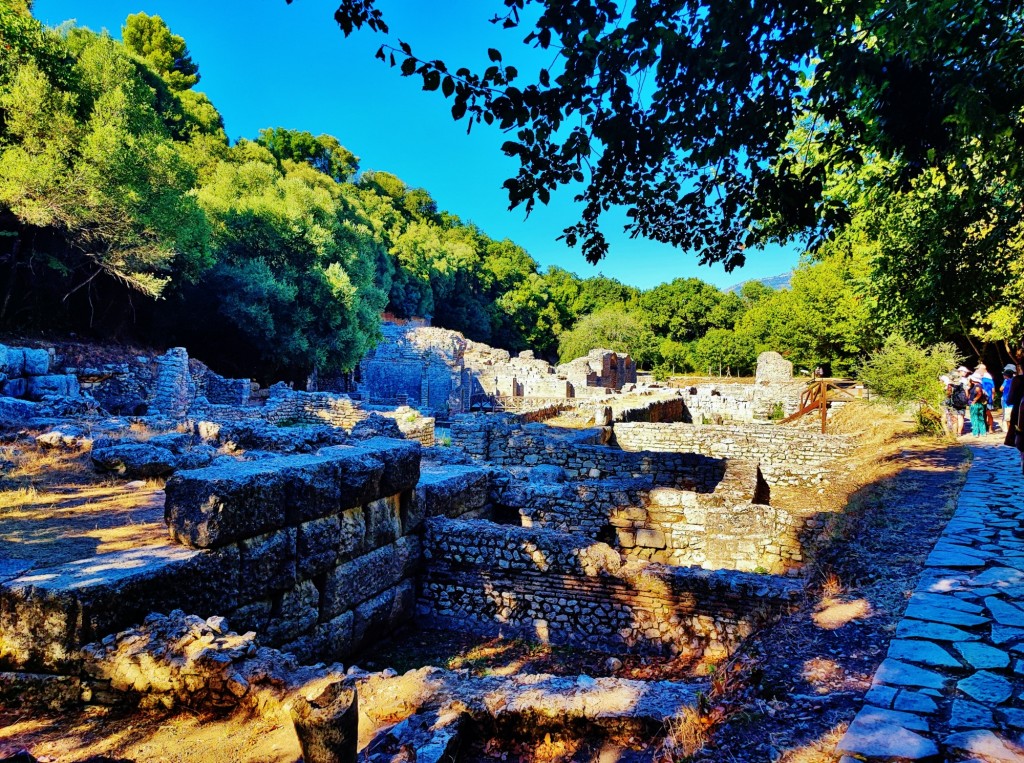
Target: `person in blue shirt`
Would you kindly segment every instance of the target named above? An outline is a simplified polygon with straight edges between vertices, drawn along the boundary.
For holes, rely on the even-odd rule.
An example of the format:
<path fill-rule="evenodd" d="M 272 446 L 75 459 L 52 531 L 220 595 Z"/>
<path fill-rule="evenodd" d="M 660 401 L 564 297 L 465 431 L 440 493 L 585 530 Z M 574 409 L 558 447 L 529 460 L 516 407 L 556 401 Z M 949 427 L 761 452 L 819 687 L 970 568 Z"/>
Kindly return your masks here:
<path fill-rule="evenodd" d="M 1001 400 L 1002 404 L 1002 416 L 1004 429 L 1007 429 L 1012 417 L 1013 406 L 1010 401 L 1011 383 L 1013 378 L 1016 374 L 1016 366 L 1013 364 L 1007 364 L 1002 371 L 1003 379 Z"/>

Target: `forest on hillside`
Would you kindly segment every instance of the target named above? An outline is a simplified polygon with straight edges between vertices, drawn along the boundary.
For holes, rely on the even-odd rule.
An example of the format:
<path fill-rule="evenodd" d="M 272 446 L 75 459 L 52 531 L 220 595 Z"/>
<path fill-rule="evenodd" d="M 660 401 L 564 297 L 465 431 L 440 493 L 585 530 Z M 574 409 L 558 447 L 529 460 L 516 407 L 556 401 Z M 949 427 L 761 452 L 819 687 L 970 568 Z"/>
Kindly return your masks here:
<path fill-rule="evenodd" d="M 513 241 L 496 239 L 437 205 L 427 189 L 410 187 L 391 173 L 361 169 L 358 157 L 335 137 L 275 126 L 231 143 L 215 104 L 197 89 L 201 72 L 183 40 L 158 17 L 139 13 L 126 19 L 120 40 L 79 27 L 46 28 L 32 17 L 29 2 L 0 2 L 0 325 L 5 331 L 76 332 L 79 336 L 184 345 L 225 373 L 300 379 L 314 369 L 327 373 L 350 371 L 376 339 L 382 311 L 401 317 L 425 316 L 478 342 L 568 360 L 598 345 L 631 352 L 642 366 L 661 372 L 749 373 L 762 349 L 780 350 L 800 368 L 824 364 L 834 374 L 846 374 L 894 332 L 923 345 L 953 339 L 979 353 L 996 351 L 1020 329 L 1024 295 L 1019 178 L 997 171 L 983 155 L 961 168 L 964 174 L 990 173 L 985 189 L 934 175 L 903 185 L 885 182 L 895 163 L 870 158 L 854 174 L 837 177 L 824 191 L 850 211 L 848 223 L 805 255 L 788 289 L 774 290 L 752 281 L 730 294 L 696 278 L 676 279 L 645 292 L 602 276 L 582 279 L 558 267 L 545 268 Z"/>

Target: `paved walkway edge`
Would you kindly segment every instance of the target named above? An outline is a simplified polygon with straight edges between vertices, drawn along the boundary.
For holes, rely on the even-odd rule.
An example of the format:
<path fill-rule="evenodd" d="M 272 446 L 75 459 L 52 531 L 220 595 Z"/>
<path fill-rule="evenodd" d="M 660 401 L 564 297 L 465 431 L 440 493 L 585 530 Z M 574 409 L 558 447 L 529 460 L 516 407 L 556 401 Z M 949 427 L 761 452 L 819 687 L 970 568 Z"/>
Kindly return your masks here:
<path fill-rule="evenodd" d="M 1024 762 L 1024 698 L 1024 486 L 1016 450 L 995 445 L 979 444 L 972 447 L 974 458 L 954 513 L 930 555 L 884 661 L 877 670 L 864 705 L 837 746 L 844 763 L 890 760 Z"/>

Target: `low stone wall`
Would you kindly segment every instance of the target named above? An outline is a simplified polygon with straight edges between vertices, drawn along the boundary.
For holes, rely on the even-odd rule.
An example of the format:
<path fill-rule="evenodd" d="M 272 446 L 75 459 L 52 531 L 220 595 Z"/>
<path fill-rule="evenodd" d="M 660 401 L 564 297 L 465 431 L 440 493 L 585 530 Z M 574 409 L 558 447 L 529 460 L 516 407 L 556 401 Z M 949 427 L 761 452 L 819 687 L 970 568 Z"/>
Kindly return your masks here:
<path fill-rule="evenodd" d="M 650 477 L 654 485 L 666 485 L 707 492 L 714 491 L 725 475 L 725 461 L 699 454 L 670 452 L 652 453 L 634 453 L 598 444 L 608 435 L 601 427 L 585 430 L 558 430 L 539 424 L 524 424 L 514 416 L 490 415 L 464 415 L 453 418 L 451 429 L 452 445 L 461 449 L 475 459 L 503 466 L 526 466 L 549 465 L 563 468 L 570 479 L 601 479 L 609 477 L 635 478 Z"/>
<path fill-rule="evenodd" d="M 804 379 L 759 381 L 755 383 L 707 383 L 682 387 L 683 399 L 694 423 L 719 421 L 747 422 L 770 419 L 777 409 L 787 416 L 798 411 L 801 397 L 807 383 Z"/>
<path fill-rule="evenodd" d="M 784 574 L 799 567 L 804 558 L 800 538 L 804 523 L 789 511 L 768 506 L 766 486 L 754 463 L 729 459 L 723 480 L 712 493 L 653 486 L 649 479 L 615 479 L 574 482 L 552 482 L 543 478 L 509 479 L 496 484 L 493 501 L 499 509 L 518 511 L 522 525 L 578 534 L 607 543 L 628 556 L 678 566 L 698 565 L 708 569 L 731 569 Z"/>
<path fill-rule="evenodd" d="M 739 458 L 756 460 L 770 485 L 804 485 L 825 481 L 829 472 L 829 463 L 849 453 L 853 446 L 848 438 L 768 425 L 754 425 L 750 426 L 619 423 L 614 425 L 615 442 L 624 450 L 632 452 L 660 452 L 698 453 L 719 458 Z"/>
<path fill-rule="evenodd" d="M 77 396 L 80 392 L 80 386 L 76 376 L 68 374 L 55 373 L 51 368 L 51 353 L 44 349 L 35 349 L 0 345 L 0 395 L 8 397 L 23 398 L 38 401 L 48 395 Z"/>
<path fill-rule="evenodd" d="M 637 560 L 625 561 L 610 547 L 584 537 L 534 528 L 515 528 L 486 522 L 437 519 L 428 521 L 424 551 L 427 562 L 418 607 L 421 620 L 461 631 L 519 636 L 533 640 L 620 652 L 685 654 L 713 658 L 725 656 L 758 627 L 781 616 L 795 604 L 801 584 L 787 579 L 730 571 L 710 571 L 669 566 Z"/>
<path fill-rule="evenodd" d="M 36 569 L 0 586 L 0 668 L 35 669 L 58 672 L 75 669 L 83 645 L 141 621 L 148 614 L 186 607 L 201 616 L 226 615 L 242 631 L 255 630 L 263 643 L 279 646 L 303 658 L 341 656 L 412 615 L 414 608 L 414 578 L 421 560 L 420 530 L 424 515 L 412 494 L 419 477 L 419 445 L 399 440 L 370 439 L 361 447 L 329 447 L 316 456 L 289 456 L 181 472 L 168 481 L 166 515 L 172 537 L 186 545 L 155 546 L 106 554 L 48 569 Z"/>
<path fill-rule="evenodd" d="M 396 410 L 367 408 L 345 395 L 323 392 L 294 391 L 282 385 L 275 385 L 271 390 L 266 405 L 261 409 L 255 408 L 249 409 L 274 425 L 303 424 L 326 424 L 350 431 L 359 423 L 370 417 L 374 413 L 394 420 L 407 439 L 416 441 L 425 447 L 432 447 L 435 443 L 435 420 L 431 417 L 420 416 L 413 408 L 403 407 Z"/>

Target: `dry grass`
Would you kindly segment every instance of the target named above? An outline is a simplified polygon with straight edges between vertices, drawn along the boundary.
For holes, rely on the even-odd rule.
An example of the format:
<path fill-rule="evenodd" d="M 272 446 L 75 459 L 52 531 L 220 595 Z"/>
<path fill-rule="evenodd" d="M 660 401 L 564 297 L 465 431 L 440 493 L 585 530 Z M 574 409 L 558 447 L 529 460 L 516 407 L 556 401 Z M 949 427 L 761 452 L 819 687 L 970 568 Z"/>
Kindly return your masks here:
<path fill-rule="evenodd" d="M 38 567 L 52 566 L 102 553 L 166 542 L 166 532 L 163 522 L 162 481 L 148 481 L 142 488 L 130 490 L 120 481 L 95 474 L 86 453 L 21 446 L 0 447 L 0 455 L 9 465 L 5 475 L 6 489 L 0 489 L 0 558 L 23 561 Z"/>

